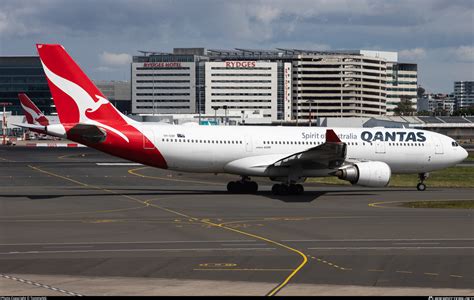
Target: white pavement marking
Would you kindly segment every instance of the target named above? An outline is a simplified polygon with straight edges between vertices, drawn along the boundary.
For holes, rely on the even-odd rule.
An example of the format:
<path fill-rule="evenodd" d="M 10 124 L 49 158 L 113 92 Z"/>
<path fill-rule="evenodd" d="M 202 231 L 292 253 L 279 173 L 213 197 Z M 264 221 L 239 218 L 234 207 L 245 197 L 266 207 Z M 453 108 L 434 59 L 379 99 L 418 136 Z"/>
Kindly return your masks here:
<path fill-rule="evenodd" d="M 418 239 L 410 238 L 404 239 L 400 238 L 398 239 L 333 239 L 335 240 L 329 239 L 324 239 L 302 240 L 281 240 L 284 242 L 375 242 L 382 241 L 380 242 L 387 241 L 474 241 L 474 239 L 470 238 L 435 238 L 431 239 L 425 238 Z"/>
<path fill-rule="evenodd" d="M 391 243 L 394 245 L 438 245 L 441 243 L 437 242 L 414 242 L 410 243 Z"/>
<path fill-rule="evenodd" d="M 96 163 L 96 165 L 101 166 L 142 166 L 142 164 L 138 163 L 117 163 L 109 162 L 111 163 L 105 162 L 101 163 Z"/>
<path fill-rule="evenodd" d="M 250 251 L 248 250 L 255 251 L 259 251 L 257 250 L 263 251 L 276 250 L 276 248 L 193 248 L 195 249 L 187 248 L 181 249 L 105 249 L 83 250 L 78 250 L 44 251 L 37 251 L 15 252 L 4 252 L 0 253 L 0 255 L 23 254 L 40 254 L 63 253 L 81 253 L 104 252 L 168 252 L 191 251 Z"/>
<path fill-rule="evenodd" d="M 11 276 L 4 274 L 0 274 L 0 277 L 7 279 L 12 280 L 31 285 L 44 288 L 55 291 L 74 296 L 83 296 L 80 294 L 76 293 L 62 289 L 61 289 L 37 282 L 35 282 L 12 276 Z"/>
<path fill-rule="evenodd" d="M 316 247 L 308 248 L 306 249 L 315 250 L 410 250 L 425 249 L 423 250 L 430 249 L 445 249 L 449 250 L 460 249 L 474 249 L 474 247 L 448 247 L 450 246 L 444 247 L 426 247 L 420 246 L 422 247 Z"/>
<path fill-rule="evenodd" d="M 188 241 L 182 240 L 177 240 L 175 241 L 128 241 L 106 242 L 82 242 L 60 243 L 18 243 L 4 244 L 0 244 L 0 246 L 17 246 L 40 245 L 85 245 L 83 244 L 90 245 L 114 244 L 155 244 L 189 243 L 231 243 L 250 242 L 254 242 L 257 240 L 211 240 L 213 241 L 207 240 L 186 240 Z"/>
<path fill-rule="evenodd" d="M 268 244 L 263 243 L 259 244 L 257 243 L 245 244 L 241 243 L 243 244 L 221 244 L 221 246 L 265 246 Z"/>

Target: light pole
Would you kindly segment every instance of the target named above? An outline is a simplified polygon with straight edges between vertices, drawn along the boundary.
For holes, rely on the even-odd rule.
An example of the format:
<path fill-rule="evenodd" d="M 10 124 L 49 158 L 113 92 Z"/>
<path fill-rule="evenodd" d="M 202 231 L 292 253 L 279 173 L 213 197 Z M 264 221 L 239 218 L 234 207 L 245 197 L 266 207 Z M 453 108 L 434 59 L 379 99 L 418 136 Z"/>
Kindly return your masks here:
<path fill-rule="evenodd" d="M 5 145 L 6 143 L 6 134 L 7 128 L 6 111 L 6 107 L 7 105 L 11 105 L 13 103 L 5 102 L 1 102 L 0 105 L 4 106 L 3 107 L 3 112 L 2 129 L 2 133 L 3 139 L 2 144 Z"/>
<path fill-rule="evenodd" d="M 228 106 L 226 105 L 223 106 L 223 107 L 225 111 L 225 117 L 224 121 L 225 123 L 223 124 L 227 125 L 227 110 Z"/>
<path fill-rule="evenodd" d="M 215 123 L 217 124 L 217 110 L 220 108 L 217 106 L 212 106 L 212 110 L 213 109 L 215 113 L 213 114 L 215 115 L 214 118 Z"/>

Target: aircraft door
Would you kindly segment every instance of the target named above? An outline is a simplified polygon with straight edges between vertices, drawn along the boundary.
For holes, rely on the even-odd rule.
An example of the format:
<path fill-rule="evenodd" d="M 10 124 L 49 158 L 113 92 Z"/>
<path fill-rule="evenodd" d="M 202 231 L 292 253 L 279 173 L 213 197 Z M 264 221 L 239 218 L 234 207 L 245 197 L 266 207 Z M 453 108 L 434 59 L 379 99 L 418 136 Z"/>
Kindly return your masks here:
<path fill-rule="evenodd" d="M 444 153 L 443 146 L 439 138 L 434 136 L 433 137 L 433 138 L 435 146 L 435 154 L 442 154 Z"/>
<path fill-rule="evenodd" d="M 375 152 L 378 153 L 382 154 L 385 153 L 385 143 L 382 141 L 376 141 L 375 144 Z"/>
<path fill-rule="evenodd" d="M 252 137 L 247 134 L 245 136 L 245 147 L 247 152 L 252 152 L 253 150 L 253 148 Z"/>
<path fill-rule="evenodd" d="M 155 139 L 154 132 L 151 128 L 145 127 L 143 129 L 143 148 L 146 149 L 154 149 L 155 146 L 154 145 Z"/>

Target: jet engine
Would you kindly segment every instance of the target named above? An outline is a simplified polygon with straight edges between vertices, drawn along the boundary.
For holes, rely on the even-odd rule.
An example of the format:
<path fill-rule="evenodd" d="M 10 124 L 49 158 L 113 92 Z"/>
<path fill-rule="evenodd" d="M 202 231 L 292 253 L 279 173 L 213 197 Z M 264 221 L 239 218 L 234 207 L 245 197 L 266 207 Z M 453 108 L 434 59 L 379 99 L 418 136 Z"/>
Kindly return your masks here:
<path fill-rule="evenodd" d="M 390 180 L 391 174 L 391 169 L 386 163 L 378 161 L 371 161 L 369 162 L 363 162 L 354 164 L 340 169 L 334 173 L 339 179 L 346 180 L 353 184 L 358 185 L 372 187 L 382 187 L 387 186 Z"/>

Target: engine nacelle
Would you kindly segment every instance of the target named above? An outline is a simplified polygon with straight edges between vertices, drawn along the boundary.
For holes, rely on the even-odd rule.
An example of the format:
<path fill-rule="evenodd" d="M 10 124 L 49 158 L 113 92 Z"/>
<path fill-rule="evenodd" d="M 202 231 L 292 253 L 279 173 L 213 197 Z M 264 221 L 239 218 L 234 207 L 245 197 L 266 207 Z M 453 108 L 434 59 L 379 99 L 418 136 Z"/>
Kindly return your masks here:
<path fill-rule="evenodd" d="M 358 185 L 372 187 L 382 187 L 387 186 L 390 180 L 391 174 L 391 169 L 386 163 L 378 161 L 372 161 L 368 162 L 363 162 L 354 164 L 354 165 L 339 169 L 335 174 L 340 179 L 349 181 L 353 184 Z"/>

